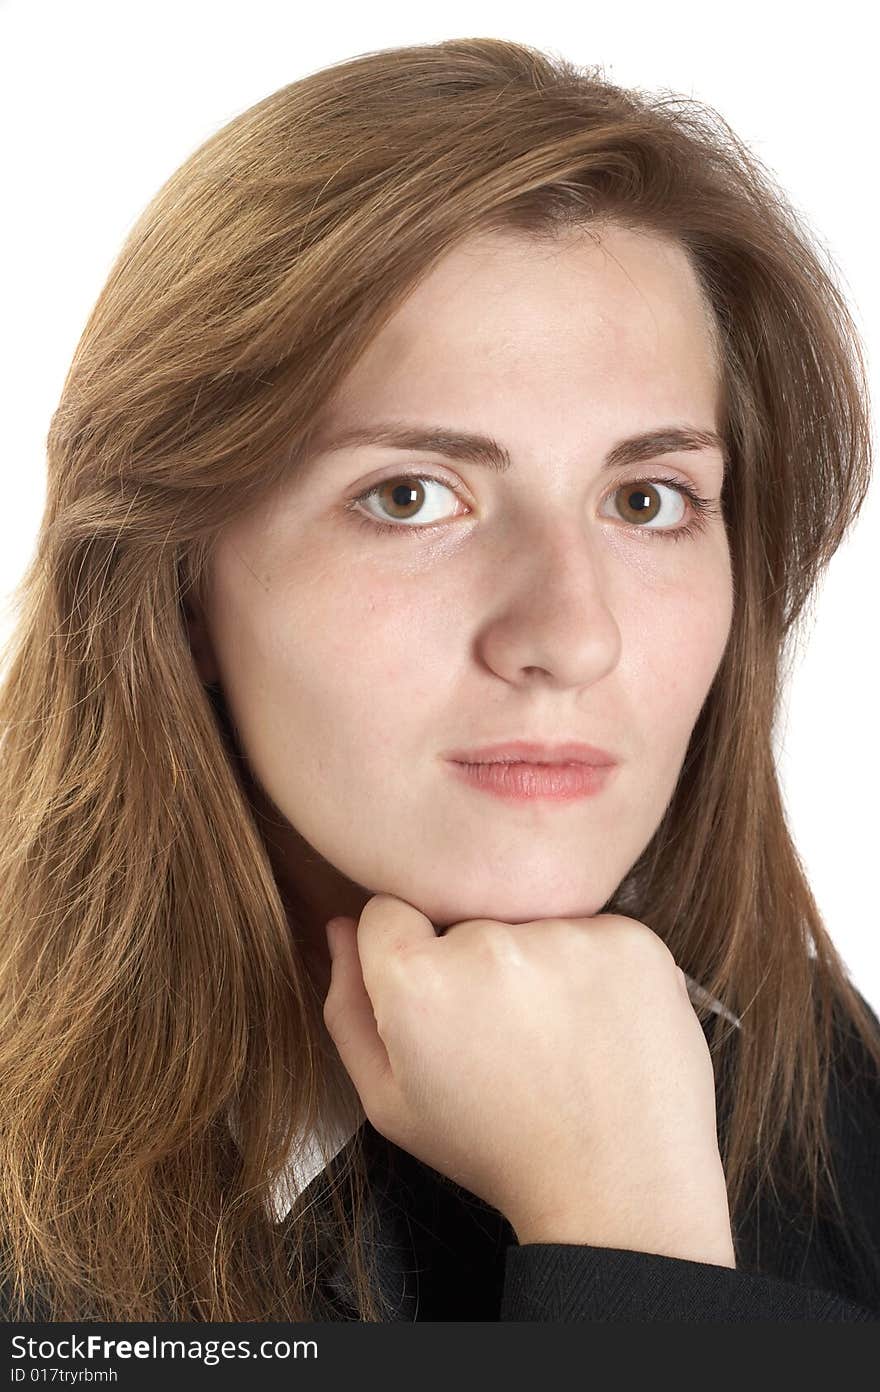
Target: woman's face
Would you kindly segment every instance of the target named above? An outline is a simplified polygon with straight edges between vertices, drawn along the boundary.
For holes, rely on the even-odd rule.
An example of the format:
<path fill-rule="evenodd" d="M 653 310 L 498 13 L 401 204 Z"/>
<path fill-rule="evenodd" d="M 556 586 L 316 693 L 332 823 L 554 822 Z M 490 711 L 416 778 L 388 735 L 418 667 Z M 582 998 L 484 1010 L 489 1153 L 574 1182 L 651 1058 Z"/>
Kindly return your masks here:
<path fill-rule="evenodd" d="M 204 625 L 190 625 L 202 679 L 220 681 L 243 753 L 276 821 L 273 854 L 278 872 L 307 905 L 316 933 L 333 913 L 355 914 L 378 891 L 415 905 L 439 926 L 478 916 L 513 922 L 597 914 L 650 840 L 673 793 L 693 728 L 724 651 L 732 616 L 732 574 L 720 500 L 724 464 L 720 446 L 644 454 L 637 462 L 608 467 L 605 460 L 622 442 L 645 431 L 717 429 L 720 400 L 707 317 L 694 274 L 679 247 L 649 235 L 611 228 L 599 244 L 583 233 L 568 233 L 555 247 L 499 232 L 471 238 L 441 260 L 373 341 L 330 402 L 305 469 L 267 504 L 235 521 L 218 540 Z M 514 739 L 588 742 L 614 754 L 619 764 L 600 793 L 572 801 L 501 801 L 463 782 L 447 761 L 448 751 Z M 440 449 L 337 442 L 344 433 L 388 426 L 491 436 L 510 458 L 504 472 Z M 716 505 L 699 530 L 681 531 L 696 517 L 680 483 Z M 385 487 L 353 508 L 352 501 L 377 484 Z"/>

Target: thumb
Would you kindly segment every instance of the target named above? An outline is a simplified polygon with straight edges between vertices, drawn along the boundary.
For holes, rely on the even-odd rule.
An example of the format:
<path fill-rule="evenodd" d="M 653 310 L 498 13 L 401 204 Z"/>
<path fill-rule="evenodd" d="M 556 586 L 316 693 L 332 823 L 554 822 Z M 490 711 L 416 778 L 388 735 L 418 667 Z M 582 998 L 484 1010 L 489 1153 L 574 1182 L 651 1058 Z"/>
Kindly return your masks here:
<path fill-rule="evenodd" d="M 368 1116 L 377 1110 L 382 1090 L 392 1076 L 388 1054 L 378 1031 L 370 997 L 364 983 L 357 943 L 358 922 L 350 917 L 337 917 L 328 922 L 326 931 L 331 960 L 331 980 L 323 1010 L 324 1022 L 345 1068 L 353 1082 Z"/>

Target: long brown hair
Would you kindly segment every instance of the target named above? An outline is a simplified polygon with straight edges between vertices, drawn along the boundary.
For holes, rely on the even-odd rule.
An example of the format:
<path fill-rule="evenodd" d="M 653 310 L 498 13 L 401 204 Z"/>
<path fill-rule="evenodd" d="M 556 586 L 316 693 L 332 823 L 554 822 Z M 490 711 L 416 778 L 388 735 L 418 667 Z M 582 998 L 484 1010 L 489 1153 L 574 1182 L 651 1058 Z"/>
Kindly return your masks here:
<path fill-rule="evenodd" d="M 674 238 L 687 250 L 714 316 L 724 389 L 728 473 L 723 500 L 734 574 L 735 610 L 728 648 L 694 730 L 677 788 L 655 836 L 605 908 L 644 919 L 668 944 L 680 966 L 742 1018 L 742 1030 L 716 1030 L 711 1051 L 726 1100 L 723 1160 L 734 1219 L 762 1184 L 834 1197 L 823 1109 L 837 1012 L 880 1061 L 873 1025 L 824 926 L 787 827 L 771 744 L 786 648 L 822 572 L 860 509 L 871 477 L 868 392 L 858 335 L 829 263 L 767 172 L 714 110 L 689 98 L 624 91 L 590 70 L 511 41 L 473 38 L 368 53 L 314 73 L 268 96 L 205 141 L 159 189 L 126 240 L 80 338 L 47 439 L 47 501 L 33 559 L 20 585 L 0 704 L 0 905 L 2 909 L 2 1277 L 23 1318 L 240 1321 L 312 1318 L 318 1252 L 348 1259 L 360 1319 L 383 1318 L 371 1285 L 364 1167 L 358 1147 L 331 1185 L 333 1213 L 319 1232 L 313 1205 L 296 1205 L 283 1226 L 268 1213 L 268 1196 L 293 1146 L 332 1116 L 357 1116 L 357 1098 L 340 1075 L 304 961 L 295 911 L 282 899 L 217 692 L 200 684 L 187 638 L 187 603 L 203 596 L 213 542 L 227 521 L 265 497 L 299 466 L 321 406 L 406 293 L 465 235 L 495 227 L 544 238 L 610 221 Z"/>

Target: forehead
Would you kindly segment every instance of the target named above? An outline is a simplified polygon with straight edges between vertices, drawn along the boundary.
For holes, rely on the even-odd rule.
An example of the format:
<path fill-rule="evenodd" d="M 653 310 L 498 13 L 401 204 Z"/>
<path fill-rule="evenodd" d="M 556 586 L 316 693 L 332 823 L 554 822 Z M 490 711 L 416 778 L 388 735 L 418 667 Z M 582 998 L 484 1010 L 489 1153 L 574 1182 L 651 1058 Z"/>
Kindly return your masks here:
<path fill-rule="evenodd" d="M 468 238 L 441 258 L 385 323 L 331 397 L 315 428 L 314 447 L 319 451 L 339 428 L 379 416 L 399 416 L 444 404 L 446 413 L 485 411 L 489 397 L 528 399 L 530 406 L 568 413 L 601 396 L 606 417 L 617 408 L 630 417 L 635 404 L 649 416 L 655 413 L 714 416 L 719 378 L 711 314 L 686 251 L 671 239 L 615 227 L 596 232 L 568 229 L 552 242 L 507 232 L 484 233 Z"/>

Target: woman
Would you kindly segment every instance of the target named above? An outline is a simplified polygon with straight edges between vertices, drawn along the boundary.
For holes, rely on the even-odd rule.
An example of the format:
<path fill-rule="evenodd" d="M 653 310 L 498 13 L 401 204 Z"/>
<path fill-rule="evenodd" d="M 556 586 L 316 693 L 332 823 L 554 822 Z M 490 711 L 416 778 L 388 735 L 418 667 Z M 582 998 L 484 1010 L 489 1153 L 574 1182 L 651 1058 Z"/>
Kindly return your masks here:
<path fill-rule="evenodd" d="M 777 188 L 718 116 L 692 102 L 650 101 L 514 42 L 473 38 L 360 56 L 277 91 L 212 137 L 167 181 L 132 231 L 85 328 L 48 434 L 49 497 L 3 687 L 4 1096 L 3 1265 L 7 1317 L 112 1320 L 873 1318 L 880 1307 L 880 1225 L 872 1179 L 880 1152 L 880 1031 L 823 925 L 785 822 L 770 741 L 787 640 L 869 487 L 870 429 L 859 340 L 835 281 Z"/>

